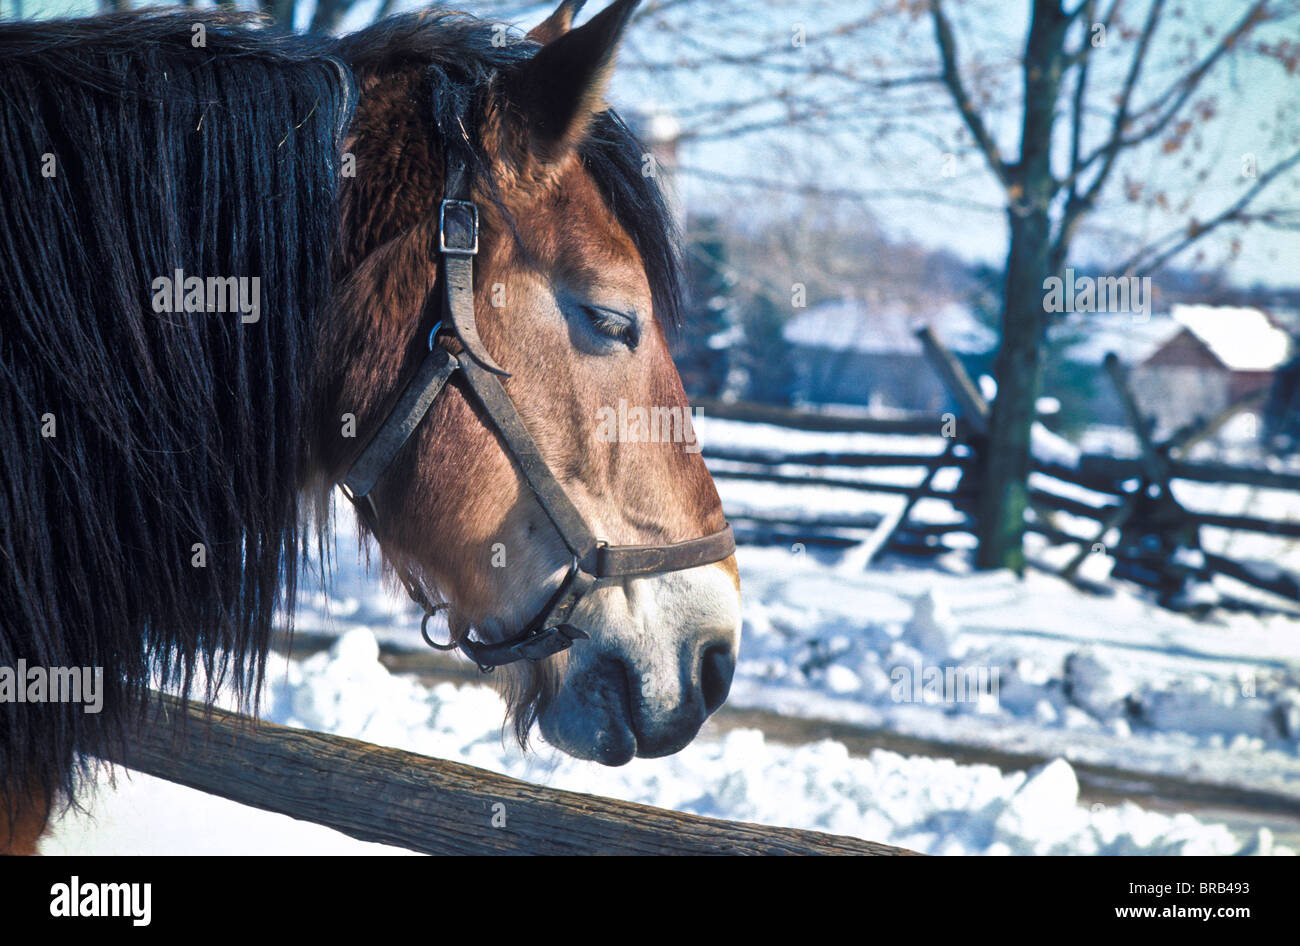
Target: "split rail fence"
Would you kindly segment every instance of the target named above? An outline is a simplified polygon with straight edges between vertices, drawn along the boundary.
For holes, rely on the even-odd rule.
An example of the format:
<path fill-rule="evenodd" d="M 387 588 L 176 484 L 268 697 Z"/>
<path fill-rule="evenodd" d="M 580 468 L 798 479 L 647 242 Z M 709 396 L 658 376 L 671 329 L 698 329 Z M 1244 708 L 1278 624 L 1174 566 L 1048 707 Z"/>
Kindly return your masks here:
<path fill-rule="evenodd" d="M 956 424 L 939 415 L 915 415 L 893 418 L 857 417 L 751 404 L 701 400 L 695 404 L 704 416 L 800 431 L 896 435 L 905 446 L 891 451 L 805 451 L 703 444 L 703 455 L 715 480 L 756 482 L 902 497 L 890 512 L 815 515 L 797 511 L 767 510 L 725 501 L 724 509 L 742 543 L 864 548 L 867 562 L 885 548 L 914 555 L 933 555 L 975 540 L 981 461 L 990 408 L 957 360 L 926 328 L 917 333 L 931 362 L 957 406 Z M 1233 558 L 1201 547 L 1200 528 L 1208 527 L 1290 540 L 1300 539 L 1300 519 L 1188 508 L 1177 500 L 1171 482 L 1234 484 L 1254 489 L 1300 493 L 1300 473 L 1188 460 L 1181 455 L 1260 399 L 1246 398 L 1221 414 L 1157 444 L 1151 437 L 1149 420 L 1142 416 L 1122 367 L 1112 355 L 1104 365 L 1124 404 L 1141 451 L 1136 458 L 1084 453 L 1076 463 L 1039 455 L 1033 461 L 1026 529 L 1044 536 L 1050 544 L 1079 546 L 1067 565 L 1049 569 L 1093 592 L 1107 589 L 1077 577 L 1078 566 L 1091 554 L 1107 554 L 1115 560 L 1111 575 L 1157 589 L 1170 602 L 1187 581 L 1222 574 L 1285 600 L 1284 610 L 1300 600 L 1300 576 L 1270 561 Z M 948 505 L 950 514 L 914 517 L 916 503 L 936 499 Z M 921 452 L 913 445 L 917 436 L 930 436 L 938 446 L 934 452 Z M 955 486 L 941 489 L 934 483 L 944 469 Z M 873 479 L 868 471 L 885 471 L 887 476 Z M 1079 519 L 1092 521 L 1093 527 L 1081 529 Z M 965 534 L 956 544 L 949 537 Z"/>

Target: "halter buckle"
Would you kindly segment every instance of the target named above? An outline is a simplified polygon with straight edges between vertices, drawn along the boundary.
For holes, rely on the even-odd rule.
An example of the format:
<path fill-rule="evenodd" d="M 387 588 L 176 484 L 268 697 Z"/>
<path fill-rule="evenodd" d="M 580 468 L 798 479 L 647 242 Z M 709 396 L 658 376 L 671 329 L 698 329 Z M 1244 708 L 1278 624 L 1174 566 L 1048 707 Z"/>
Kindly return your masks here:
<path fill-rule="evenodd" d="M 478 236 L 479 218 L 477 205 L 469 201 L 445 199 L 441 203 L 439 219 L 439 249 L 441 253 L 448 254 L 472 256 L 478 253 Z M 448 225 L 449 219 L 455 225 L 449 241 Z"/>

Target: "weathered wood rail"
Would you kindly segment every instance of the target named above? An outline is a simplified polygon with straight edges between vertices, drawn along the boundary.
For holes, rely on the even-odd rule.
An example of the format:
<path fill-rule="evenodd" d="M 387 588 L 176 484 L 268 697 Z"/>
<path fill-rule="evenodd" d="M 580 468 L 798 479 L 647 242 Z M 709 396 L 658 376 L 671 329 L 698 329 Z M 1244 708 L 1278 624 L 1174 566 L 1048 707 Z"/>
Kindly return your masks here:
<path fill-rule="evenodd" d="M 428 854 L 798 854 L 908 855 L 914 852 L 866 841 L 811 831 L 712 819 L 623 801 L 542 787 L 473 767 L 336 736 L 286 727 L 156 694 L 136 735 L 110 760 L 135 770 L 253 807 L 324 825 L 361 840 L 393 845 Z"/>
<path fill-rule="evenodd" d="M 898 434 L 905 435 L 936 433 L 936 420 L 928 414 L 915 414 L 893 418 L 883 418 L 846 415 L 746 402 L 729 402 L 705 398 L 692 400 L 692 406 L 706 417 L 769 424 L 796 430 L 824 432 Z"/>

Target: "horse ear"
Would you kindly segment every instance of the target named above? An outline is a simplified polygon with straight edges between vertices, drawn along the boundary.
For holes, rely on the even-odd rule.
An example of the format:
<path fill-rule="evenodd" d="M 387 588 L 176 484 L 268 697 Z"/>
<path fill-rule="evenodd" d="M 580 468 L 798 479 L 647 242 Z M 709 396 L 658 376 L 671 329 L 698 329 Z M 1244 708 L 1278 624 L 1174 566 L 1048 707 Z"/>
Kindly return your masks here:
<path fill-rule="evenodd" d="M 545 162 L 557 160 L 584 135 L 593 115 L 604 109 L 603 99 L 621 36 L 639 0 L 617 0 L 582 26 L 562 33 L 544 45 L 534 56 L 505 76 L 507 98 L 523 117 L 526 126 L 528 152 Z M 570 5 L 569 18 L 582 5 L 565 3 L 546 23 L 561 16 Z"/>
<path fill-rule="evenodd" d="M 585 0 L 563 0 L 550 16 L 527 33 L 527 38 L 544 46 L 570 31 L 573 20 L 585 4 Z"/>

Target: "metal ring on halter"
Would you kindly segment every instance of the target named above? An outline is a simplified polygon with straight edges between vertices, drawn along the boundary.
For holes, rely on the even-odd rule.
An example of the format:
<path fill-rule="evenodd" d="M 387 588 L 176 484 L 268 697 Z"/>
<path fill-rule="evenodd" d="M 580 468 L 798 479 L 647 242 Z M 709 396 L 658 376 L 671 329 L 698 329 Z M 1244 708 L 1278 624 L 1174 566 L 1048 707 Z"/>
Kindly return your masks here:
<path fill-rule="evenodd" d="M 436 337 L 443 324 L 443 320 L 439 320 L 433 327 L 428 338 L 428 347 L 431 352 L 434 349 Z"/>
<path fill-rule="evenodd" d="M 444 603 L 436 605 L 434 611 L 428 611 L 423 618 L 421 624 L 421 634 L 426 643 L 431 647 L 440 651 L 448 651 L 456 649 L 458 645 L 454 638 L 450 639 L 447 644 L 441 644 L 433 640 L 430 636 L 427 630 L 427 623 L 430 618 L 440 611 L 448 608 L 449 604 Z"/>

